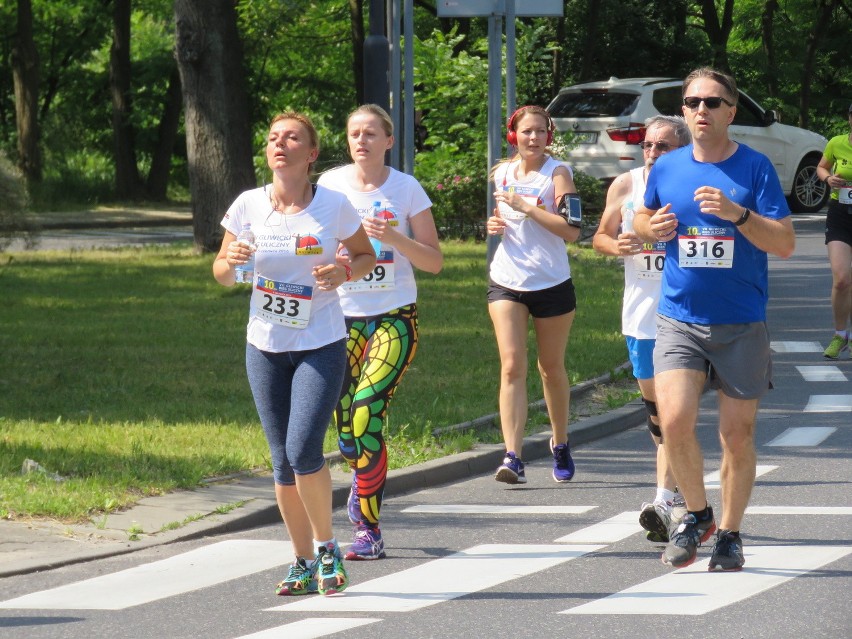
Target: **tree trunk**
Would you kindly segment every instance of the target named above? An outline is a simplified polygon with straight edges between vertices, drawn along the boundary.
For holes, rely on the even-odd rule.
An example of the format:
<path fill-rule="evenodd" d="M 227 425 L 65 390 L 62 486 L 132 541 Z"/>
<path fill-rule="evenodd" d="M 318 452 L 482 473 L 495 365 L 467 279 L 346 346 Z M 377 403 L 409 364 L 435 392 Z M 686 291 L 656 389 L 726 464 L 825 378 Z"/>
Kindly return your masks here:
<path fill-rule="evenodd" d="M 218 251 L 223 233 L 219 224 L 224 213 L 239 193 L 256 185 L 252 161 L 252 147 L 242 48 L 237 27 L 237 18 L 233 0 L 174 0 L 176 27 L 176 54 L 183 92 L 189 176 L 192 199 L 194 237 L 197 250 L 208 252 Z"/>
<path fill-rule="evenodd" d="M 351 31 L 353 51 L 353 75 L 355 84 L 357 104 L 360 105 L 364 103 L 364 29 L 363 0 L 349 0 Z"/>
<path fill-rule="evenodd" d="M 602 2 L 594 0 L 588 3 L 588 13 L 585 21 L 587 28 L 584 41 L 583 52 L 583 58 L 579 75 L 576 81 L 581 82 L 592 80 L 594 73 L 594 64 L 597 60 L 597 50 L 600 39 L 598 36 L 598 30 L 600 22 L 600 11 Z"/>
<path fill-rule="evenodd" d="M 38 116 L 39 66 L 38 54 L 33 37 L 33 18 L 31 0 L 17 0 L 17 27 L 10 56 L 13 75 L 16 121 L 18 140 L 17 148 L 18 152 L 17 164 L 28 183 L 36 183 L 42 180 L 42 161 L 39 143 L 40 134 Z"/>
<path fill-rule="evenodd" d="M 131 91 L 130 38 L 130 21 L 131 13 L 130 0 L 114 0 L 113 9 L 113 38 L 110 54 L 110 91 L 112 102 L 112 121 L 115 167 L 116 194 L 119 198 L 141 199 L 144 195 L 144 186 L 141 181 L 136 160 L 135 133 L 131 121 L 132 106 Z"/>
<path fill-rule="evenodd" d="M 703 18 L 704 26 L 713 54 L 713 67 L 724 72 L 730 72 L 729 62 L 727 52 L 727 44 L 733 25 L 733 0 L 724 0 L 723 14 L 721 22 L 717 13 L 715 0 L 701 0 L 701 14 Z"/>
<path fill-rule="evenodd" d="M 811 87 L 817 53 L 825 34 L 833 12 L 840 0 L 818 0 L 816 18 L 812 27 L 809 31 L 806 42 L 806 52 L 802 67 L 801 82 L 801 88 L 799 96 L 799 120 L 798 125 L 803 128 L 808 128 Z"/>
<path fill-rule="evenodd" d="M 561 48 L 558 47 L 553 50 L 551 98 L 554 98 L 562 87 L 563 73 L 562 69 L 563 57 Z M 555 42 L 559 43 L 564 41 L 565 35 L 565 18 L 561 17 L 556 20 Z"/>
<path fill-rule="evenodd" d="M 774 40 L 774 19 L 779 7 L 777 0 L 766 0 L 761 18 L 761 24 L 763 49 L 767 62 L 766 77 L 767 91 L 768 97 L 777 98 L 779 95 L 778 76 L 778 70 Z"/>
<path fill-rule="evenodd" d="M 162 201 L 167 199 L 167 190 L 174 147 L 179 127 L 182 102 L 180 78 L 176 65 L 170 76 L 169 82 L 163 107 L 163 111 L 158 128 L 157 140 L 147 181 L 147 188 L 150 199 Z"/>

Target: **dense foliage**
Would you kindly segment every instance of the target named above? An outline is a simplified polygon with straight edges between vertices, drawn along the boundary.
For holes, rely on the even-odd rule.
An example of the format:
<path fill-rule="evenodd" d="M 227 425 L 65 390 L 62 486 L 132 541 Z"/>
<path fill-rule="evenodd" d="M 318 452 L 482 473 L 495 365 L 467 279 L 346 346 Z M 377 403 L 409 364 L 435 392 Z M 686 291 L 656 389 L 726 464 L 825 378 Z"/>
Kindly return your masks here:
<path fill-rule="evenodd" d="M 727 65 L 747 92 L 781 114 L 783 121 L 803 125 L 828 137 L 845 130 L 845 109 L 851 99 L 852 70 L 845 57 L 852 19 L 849 4 L 838 0 L 737 0 L 730 15 L 723 14 L 724 3 L 702 0 L 565 0 L 564 19 L 521 18 L 517 20 L 517 103 L 546 104 L 561 85 L 611 76 L 681 76 L 692 67 L 705 64 Z M 21 6 L 31 6 L 33 40 L 38 56 L 38 120 L 44 176 L 28 185 L 36 207 L 55 207 L 75 202 L 86 206 L 115 199 L 114 116 L 110 95 L 114 0 L 16 0 L 0 4 L 0 149 L 14 161 L 19 154 L 12 61 L 18 53 L 17 15 Z M 238 0 L 236 17 L 243 44 L 254 148 L 261 149 L 268 120 L 277 111 L 293 108 L 310 112 L 319 126 L 323 147 L 319 169 L 348 161 L 343 128 L 346 115 L 357 105 L 354 34 L 367 31 L 368 0 L 345 3 L 333 0 Z M 487 21 L 483 19 L 442 20 L 435 17 L 434 2 L 417 2 L 415 9 L 415 108 L 422 117 L 415 172 L 435 201 L 439 222 L 449 222 L 461 215 L 472 219 L 484 213 L 486 158 Z M 140 174 L 145 175 L 153 161 L 170 82 L 175 70 L 173 9 L 170 0 L 131 0 L 131 35 L 130 122 Z M 171 153 L 170 199 L 189 200 L 185 135 L 181 125 Z M 254 161 L 258 181 L 268 177 L 260 152 Z M 361 24 L 354 22 L 359 7 Z"/>

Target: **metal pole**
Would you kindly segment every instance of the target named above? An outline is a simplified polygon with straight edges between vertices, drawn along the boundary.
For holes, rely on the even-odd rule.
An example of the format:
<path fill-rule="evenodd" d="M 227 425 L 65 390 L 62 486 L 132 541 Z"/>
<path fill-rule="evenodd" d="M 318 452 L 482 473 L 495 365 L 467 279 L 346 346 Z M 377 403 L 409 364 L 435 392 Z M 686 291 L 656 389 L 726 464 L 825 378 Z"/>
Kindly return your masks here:
<path fill-rule="evenodd" d="M 413 41 L 414 37 L 413 30 L 413 0 L 405 0 L 403 17 L 404 41 L 404 92 L 403 111 L 404 161 L 403 166 L 406 173 L 413 175 L 415 149 L 414 136 L 415 132 L 414 125 L 414 97 L 413 66 Z"/>
<path fill-rule="evenodd" d="M 388 81 L 389 59 L 388 40 L 384 33 L 385 14 L 384 9 L 384 0 L 370 0 L 369 12 L 369 33 L 364 43 L 364 94 L 366 103 L 375 103 L 389 111 L 389 86 Z"/>
<path fill-rule="evenodd" d="M 488 119 L 488 151 L 488 170 L 497 162 L 502 150 L 501 137 L 503 129 L 503 120 L 501 116 L 502 80 L 502 20 L 500 16 L 491 15 L 488 20 L 488 103 L 487 107 Z M 490 265 L 499 242 L 499 236 L 487 236 L 487 265 Z M 495 200 L 493 196 L 493 186 L 488 180 L 486 184 L 487 194 L 486 221 L 495 207 Z"/>
<path fill-rule="evenodd" d="M 516 83 L 516 52 L 515 5 L 514 1 L 510 0 L 506 2 L 506 11 L 505 15 L 506 23 L 505 27 L 506 37 L 506 121 L 517 108 Z M 515 149 L 509 149 L 510 155 Z"/>
<path fill-rule="evenodd" d="M 401 0 L 388 0 L 389 27 L 388 32 L 390 36 L 390 113 L 397 139 L 399 140 L 402 102 L 400 93 L 401 89 L 401 58 L 400 51 L 401 31 L 400 27 L 401 21 Z M 390 165 L 396 169 L 400 169 L 400 144 L 395 144 L 390 150 Z"/>

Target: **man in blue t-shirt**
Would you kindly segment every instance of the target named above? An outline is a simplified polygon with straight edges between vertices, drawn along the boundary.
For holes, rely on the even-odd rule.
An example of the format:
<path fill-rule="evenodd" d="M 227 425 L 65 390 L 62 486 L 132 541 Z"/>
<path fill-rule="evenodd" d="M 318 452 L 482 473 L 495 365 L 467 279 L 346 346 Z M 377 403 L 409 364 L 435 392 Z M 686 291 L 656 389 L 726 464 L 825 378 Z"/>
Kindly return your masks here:
<path fill-rule="evenodd" d="M 771 362 L 766 317 L 769 252 L 784 258 L 791 256 L 796 241 L 788 209 L 775 169 L 765 156 L 730 139 L 728 129 L 736 114 L 737 91 L 734 78 L 710 68 L 694 70 L 683 82 L 683 111 L 694 143 L 661 157 L 648 176 L 644 206 L 635 213 L 634 230 L 647 241 L 667 243 L 654 361 L 658 411 L 670 463 L 688 510 L 674 525 L 661 560 L 678 568 L 694 562 L 698 546 L 717 529 L 703 482 L 703 457 L 695 432 L 701 395 L 707 378 L 718 392 L 720 440 L 722 444 L 721 497 L 724 509 L 708 568 L 739 571 L 745 563 L 739 529 L 755 479 L 756 457 L 753 438 L 759 399 L 771 385 Z"/>

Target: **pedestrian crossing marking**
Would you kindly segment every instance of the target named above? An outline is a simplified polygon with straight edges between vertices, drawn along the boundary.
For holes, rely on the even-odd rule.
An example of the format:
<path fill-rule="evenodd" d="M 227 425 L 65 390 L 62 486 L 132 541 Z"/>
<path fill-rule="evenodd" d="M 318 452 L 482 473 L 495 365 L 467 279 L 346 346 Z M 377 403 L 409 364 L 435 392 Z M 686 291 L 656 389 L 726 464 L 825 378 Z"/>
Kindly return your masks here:
<path fill-rule="evenodd" d="M 372 618 L 344 618 L 309 618 L 281 626 L 242 636 L 235 639 L 280 639 L 284 636 L 288 639 L 313 639 L 374 623 L 383 620 Z"/>
<path fill-rule="evenodd" d="M 786 430 L 765 445 L 774 447 L 815 446 L 820 444 L 838 429 L 834 427 L 794 427 Z"/>
<path fill-rule="evenodd" d="M 818 342 L 808 341 L 772 341 L 770 344 L 771 349 L 777 353 L 794 353 L 823 352 L 823 346 Z"/>
<path fill-rule="evenodd" d="M 292 559 L 292 544 L 288 541 L 231 540 L 216 543 L 165 559 L 117 572 L 0 602 L 0 609 L 36 609 L 119 610 L 206 587 L 289 563 Z"/>
<path fill-rule="evenodd" d="M 589 543 L 608 544 L 618 542 L 643 530 L 638 523 L 639 511 L 628 511 L 617 515 L 601 522 L 583 528 L 555 540 L 556 543 Z"/>
<path fill-rule="evenodd" d="M 746 564 L 742 571 L 730 574 L 707 571 L 709 558 L 661 577 L 647 581 L 604 598 L 563 611 L 559 614 L 703 615 L 724 606 L 736 603 L 842 558 L 852 552 L 852 546 L 744 546 Z"/>
<path fill-rule="evenodd" d="M 746 514 L 757 515 L 807 515 L 811 516 L 818 515 L 852 515 L 852 507 L 814 507 L 792 506 L 749 506 L 746 510 Z"/>
<path fill-rule="evenodd" d="M 508 515 L 541 514 L 582 514 L 595 508 L 598 506 L 577 506 L 537 505 L 473 504 L 437 504 L 435 505 L 421 505 L 405 508 L 400 512 L 409 513 L 438 514 L 485 514 Z"/>
<path fill-rule="evenodd" d="M 720 488 L 720 475 L 721 471 L 714 471 L 704 476 L 705 490 L 712 490 Z M 756 468 L 755 479 L 778 468 L 778 465 L 757 465 Z"/>
<path fill-rule="evenodd" d="M 852 395 L 811 395 L 807 405 L 804 409 L 804 412 L 852 412 Z"/>
<path fill-rule="evenodd" d="M 544 570 L 606 547 L 590 545 L 530 545 L 484 544 L 398 572 L 349 587 L 342 596 L 305 598 L 267 611 L 319 611 L 327 613 L 350 612 L 372 613 L 377 612 L 409 612 L 457 598 Z"/>
<path fill-rule="evenodd" d="M 796 366 L 796 368 L 805 380 L 809 382 L 844 382 L 848 380 L 844 373 L 836 366 Z"/>

